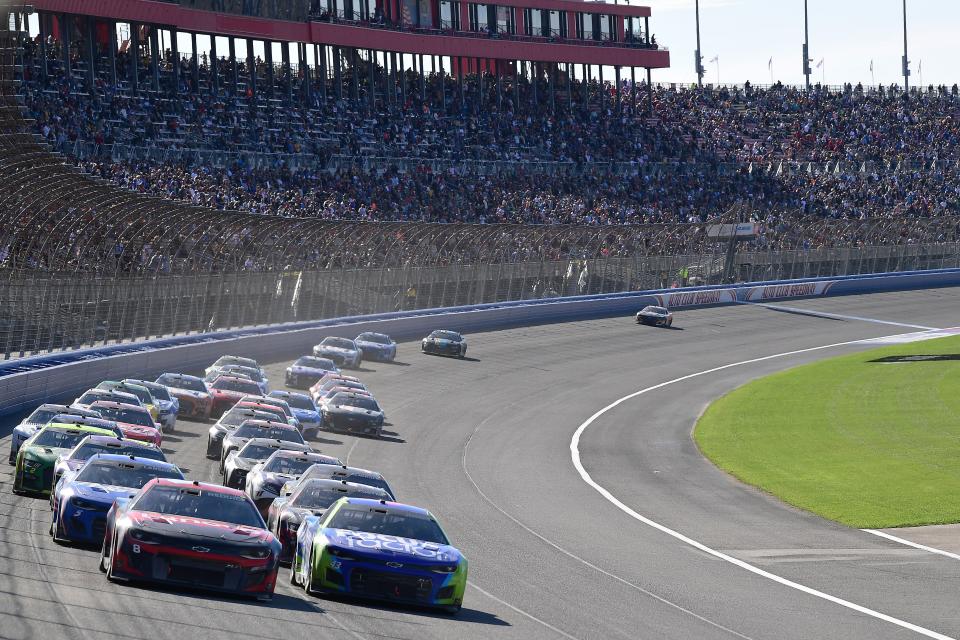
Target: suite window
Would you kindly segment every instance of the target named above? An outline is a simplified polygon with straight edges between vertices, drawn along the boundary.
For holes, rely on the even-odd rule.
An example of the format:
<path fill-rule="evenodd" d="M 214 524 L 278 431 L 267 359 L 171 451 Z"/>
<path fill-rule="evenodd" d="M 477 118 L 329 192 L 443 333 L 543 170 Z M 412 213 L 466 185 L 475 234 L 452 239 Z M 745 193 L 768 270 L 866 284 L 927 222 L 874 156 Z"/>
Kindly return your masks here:
<path fill-rule="evenodd" d="M 460 31 L 460 5 L 456 2 L 449 0 L 441 0 L 440 5 L 441 29 L 451 29 L 456 31 Z"/>
<path fill-rule="evenodd" d="M 470 20 L 470 30 L 480 32 L 489 30 L 490 26 L 490 18 L 487 5 L 471 3 L 468 8 Z"/>
<path fill-rule="evenodd" d="M 616 17 L 612 16 L 606 16 L 608 24 L 607 33 L 608 37 L 606 39 L 613 41 L 617 41 L 617 22 Z"/>
<path fill-rule="evenodd" d="M 510 35 L 515 34 L 515 11 L 513 7 L 497 5 L 495 10 L 496 16 L 496 32 L 502 34 Z"/>
<path fill-rule="evenodd" d="M 580 12 L 576 12 L 575 16 L 576 38 L 581 39 L 585 39 L 586 35 L 584 24 L 584 14 Z"/>

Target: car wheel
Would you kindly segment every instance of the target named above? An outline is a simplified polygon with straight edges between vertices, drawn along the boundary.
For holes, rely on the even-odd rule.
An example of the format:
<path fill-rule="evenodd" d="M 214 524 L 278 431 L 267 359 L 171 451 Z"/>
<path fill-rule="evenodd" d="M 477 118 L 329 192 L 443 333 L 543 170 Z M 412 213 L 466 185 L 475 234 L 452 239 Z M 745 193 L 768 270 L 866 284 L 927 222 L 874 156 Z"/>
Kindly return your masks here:
<path fill-rule="evenodd" d="M 456 605 L 452 606 L 444 607 L 443 611 L 447 614 L 453 616 L 457 615 L 462 609 L 462 605 Z"/>
<path fill-rule="evenodd" d="M 50 532 L 52 536 L 53 541 L 58 544 L 64 544 L 68 542 L 61 527 L 62 519 L 58 517 L 55 523 L 51 522 Z"/>
<path fill-rule="evenodd" d="M 311 548 L 311 553 L 305 568 L 305 578 L 303 582 L 304 591 L 308 595 L 317 595 L 317 593 L 314 589 L 313 582 L 313 551 Z"/>
<path fill-rule="evenodd" d="M 110 544 L 108 545 L 108 538 L 105 537 L 101 554 L 100 565 L 100 570 L 107 574 L 108 580 L 113 581 L 114 579 L 111 574 L 112 573 L 113 557 L 113 548 L 115 541 L 115 533 L 110 539 Z"/>
<path fill-rule="evenodd" d="M 295 562 L 291 563 L 289 580 L 291 585 L 295 586 L 299 586 L 300 582 L 297 568 Z"/>

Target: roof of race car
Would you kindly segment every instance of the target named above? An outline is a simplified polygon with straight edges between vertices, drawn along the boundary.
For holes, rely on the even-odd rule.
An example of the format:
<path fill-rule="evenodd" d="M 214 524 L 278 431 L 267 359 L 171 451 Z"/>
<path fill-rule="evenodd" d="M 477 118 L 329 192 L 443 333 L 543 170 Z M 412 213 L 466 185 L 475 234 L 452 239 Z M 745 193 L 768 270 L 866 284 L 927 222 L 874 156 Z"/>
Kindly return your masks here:
<path fill-rule="evenodd" d="M 218 493 L 240 496 L 246 496 L 244 491 L 227 487 L 222 485 L 197 481 L 160 478 L 156 478 L 145 484 L 143 490 L 156 485 L 163 486 L 169 486 L 187 489 L 192 488 Z"/>
<path fill-rule="evenodd" d="M 341 475 L 351 475 L 359 477 L 365 477 L 383 479 L 383 475 L 378 472 L 366 469 L 342 465 L 314 464 L 305 471 L 304 475 L 311 473 L 315 467 L 320 467 L 320 472 Z"/>
<path fill-rule="evenodd" d="M 251 426 L 274 428 L 282 428 L 288 430 L 298 430 L 294 426 L 284 422 L 270 420 L 254 419 L 252 420 L 246 420 L 237 425 L 240 427 L 253 425 Z"/>
<path fill-rule="evenodd" d="M 273 453 L 270 458 L 291 458 L 309 461 L 317 460 L 318 461 L 335 460 L 338 467 L 340 464 L 340 460 L 332 456 L 322 454 L 311 449 L 306 451 L 298 451 L 287 448 L 281 448 Z M 286 444 L 293 444 L 286 441 L 282 441 Z M 322 464 L 325 462 L 318 462 Z"/>
<path fill-rule="evenodd" d="M 105 401 L 99 400 L 91 404 L 91 407 L 95 406 L 98 407 L 114 409 L 126 409 L 149 413 L 149 411 L 143 406 L 126 403 L 122 403 L 111 401 Z"/>
<path fill-rule="evenodd" d="M 171 378 L 175 380 L 182 380 L 203 381 L 202 377 L 179 373 L 164 373 L 157 377 L 167 377 Z"/>
<path fill-rule="evenodd" d="M 265 438 L 252 438 L 246 442 L 240 451 L 242 451 L 248 447 L 271 447 L 278 450 L 274 452 L 288 451 L 292 453 L 301 454 L 311 452 L 311 447 L 306 444 L 301 444 L 277 439 Z M 297 447 L 303 447 L 303 450 L 298 450 Z"/>
<path fill-rule="evenodd" d="M 386 490 L 375 486 L 351 482 L 344 480 L 336 480 L 328 478 L 310 478 L 299 484 L 297 488 L 297 492 L 302 492 L 305 487 L 315 487 L 317 486 L 331 488 L 347 488 L 374 494 L 383 494 L 386 498 L 388 504 L 390 504 L 389 495 Z M 373 500 L 378 504 L 380 504 L 379 500 Z"/>
<path fill-rule="evenodd" d="M 84 444 L 109 444 L 118 443 L 125 447 L 133 447 L 146 449 L 159 450 L 161 448 L 151 442 L 129 439 L 122 439 L 115 436 L 110 436 L 95 434 L 91 434 L 78 444 L 78 447 Z"/>
<path fill-rule="evenodd" d="M 53 430 L 71 432 L 79 432 L 88 433 L 94 435 L 107 435 L 115 437 L 113 432 L 103 428 L 76 424 L 52 423 L 47 423 L 38 433 L 48 430 Z"/>
<path fill-rule="evenodd" d="M 172 463 L 165 461 L 128 455 L 105 453 L 97 453 L 87 459 L 85 466 L 90 465 L 95 462 L 118 463 L 127 463 L 136 468 L 145 468 L 180 471 L 179 467 Z"/>
<path fill-rule="evenodd" d="M 429 511 L 420 507 L 403 503 L 364 498 L 347 497 L 339 499 L 353 506 L 364 506 L 374 508 L 387 508 L 393 511 L 399 511 L 418 514 L 433 517 Z"/>

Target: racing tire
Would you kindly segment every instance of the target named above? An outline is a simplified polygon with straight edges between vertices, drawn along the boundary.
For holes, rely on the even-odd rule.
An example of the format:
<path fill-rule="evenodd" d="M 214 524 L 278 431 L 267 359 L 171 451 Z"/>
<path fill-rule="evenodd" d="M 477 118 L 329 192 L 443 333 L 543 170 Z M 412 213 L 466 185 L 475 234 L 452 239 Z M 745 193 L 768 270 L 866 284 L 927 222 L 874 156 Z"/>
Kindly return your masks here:
<path fill-rule="evenodd" d="M 105 537 L 101 550 L 100 557 L 98 567 L 101 573 L 107 573 L 108 569 L 105 563 L 105 558 L 107 554 L 106 544 L 107 544 Z"/>
<path fill-rule="evenodd" d="M 289 579 L 290 584 L 296 587 L 300 586 L 298 575 L 295 567 L 293 563 L 291 563 Z"/>
<path fill-rule="evenodd" d="M 206 449 L 206 453 L 205 455 L 207 459 L 216 460 L 219 456 L 219 455 L 211 453 L 211 443 L 208 436 L 207 448 Z"/>
<path fill-rule="evenodd" d="M 311 548 L 311 554 L 306 567 L 306 577 L 303 583 L 304 592 L 308 595 L 318 597 L 321 595 L 313 586 L 313 551 Z"/>
<path fill-rule="evenodd" d="M 54 542 L 61 545 L 69 543 L 69 540 L 62 535 L 63 532 L 61 528 L 61 518 L 57 518 L 56 524 L 51 520 L 50 533 Z"/>
<path fill-rule="evenodd" d="M 462 605 L 455 605 L 449 606 L 443 608 L 444 613 L 450 616 L 456 616 L 462 610 Z"/>

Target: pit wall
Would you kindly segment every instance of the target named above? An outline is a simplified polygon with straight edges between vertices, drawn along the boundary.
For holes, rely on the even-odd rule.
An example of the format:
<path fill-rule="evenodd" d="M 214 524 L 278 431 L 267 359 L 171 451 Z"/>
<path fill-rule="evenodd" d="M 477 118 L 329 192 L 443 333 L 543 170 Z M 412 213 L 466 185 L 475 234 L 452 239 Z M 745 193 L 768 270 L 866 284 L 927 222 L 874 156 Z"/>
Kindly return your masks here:
<path fill-rule="evenodd" d="M 11 360 L 0 365 L 0 415 L 20 414 L 44 402 L 68 401 L 103 380 L 131 377 L 152 379 L 164 371 L 188 372 L 203 369 L 224 353 L 255 358 L 262 361 L 291 360 L 310 351 L 311 347 L 327 336 L 353 337 L 365 331 L 384 332 L 399 341 L 417 339 L 437 328 L 446 328 L 469 334 L 513 327 L 632 315 L 642 307 L 653 304 L 678 309 L 718 305 L 943 287 L 960 285 L 960 269 L 936 270 L 738 284 L 546 299 L 399 312 L 206 333 L 84 349 Z"/>

